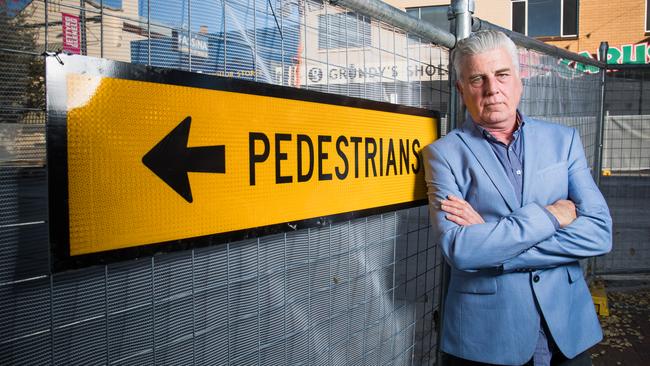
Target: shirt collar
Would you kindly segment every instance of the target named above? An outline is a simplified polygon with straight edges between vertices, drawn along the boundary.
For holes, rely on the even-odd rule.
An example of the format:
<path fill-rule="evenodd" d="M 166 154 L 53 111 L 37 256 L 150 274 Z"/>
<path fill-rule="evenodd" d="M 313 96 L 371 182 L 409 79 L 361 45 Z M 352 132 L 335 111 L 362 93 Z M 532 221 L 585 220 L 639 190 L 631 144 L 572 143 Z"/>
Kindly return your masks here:
<path fill-rule="evenodd" d="M 513 133 L 513 143 L 518 139 L 525 124 L 524 119 L 518 110 L 516 112 L 516 121 L 517 127 Z M 482 134 L 484 138 L 492 142 L 499 142 L 489 131 L 479 124 L 475 122 L 476 126 Z"/>

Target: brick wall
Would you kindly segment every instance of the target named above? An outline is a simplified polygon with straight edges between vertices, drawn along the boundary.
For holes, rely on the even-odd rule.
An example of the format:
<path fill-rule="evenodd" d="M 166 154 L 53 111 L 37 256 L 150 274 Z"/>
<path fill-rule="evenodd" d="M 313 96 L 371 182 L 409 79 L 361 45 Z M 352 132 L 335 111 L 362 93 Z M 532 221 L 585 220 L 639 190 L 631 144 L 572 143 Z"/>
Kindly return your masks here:
<path fill-rule="evenodd" d="M 591 0 L 580 0 L 579 5 L 579 35 L 578 39 L 545 42 L 575 52 L 589 51 L 592 55 L 596 53 L 601 41 L 608 41 L 610 46 L 620 47 L 621 45 L 638 43 L 647 40 L 649 36 L 645 32 L 645 12 L 646 0 L 619 0 L 613 1 Z"/>

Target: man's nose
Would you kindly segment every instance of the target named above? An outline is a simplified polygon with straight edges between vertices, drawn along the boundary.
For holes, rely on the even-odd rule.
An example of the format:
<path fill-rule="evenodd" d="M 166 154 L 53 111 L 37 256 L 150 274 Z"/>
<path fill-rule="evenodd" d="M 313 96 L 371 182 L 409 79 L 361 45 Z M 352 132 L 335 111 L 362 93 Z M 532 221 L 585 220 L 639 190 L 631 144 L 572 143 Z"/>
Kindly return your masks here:
<path fill-rule="evenodd" d="M 487 95 L 491 95 L 498 94 L 499 92 L 498 84 L 496 78 L 493 76 L 487 76 L 484 83 L 485 92 Z"/>

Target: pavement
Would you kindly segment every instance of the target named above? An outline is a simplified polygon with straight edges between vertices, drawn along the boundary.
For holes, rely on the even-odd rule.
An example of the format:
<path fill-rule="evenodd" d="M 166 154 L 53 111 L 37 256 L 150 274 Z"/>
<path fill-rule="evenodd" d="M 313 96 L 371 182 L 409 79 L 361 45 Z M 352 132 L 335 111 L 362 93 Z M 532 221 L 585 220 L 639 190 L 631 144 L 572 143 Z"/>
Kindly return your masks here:
<path fill-rule="evenodd" d="M 601 316 L 600 319 L 604 334 L 603 341 L 590 349 L 594 366 L 650 366 L 650 276 L 620 276 L 615 279 L 601 279 L 604 283 L 606 289 L 609 308 L 609 316 Z"/>

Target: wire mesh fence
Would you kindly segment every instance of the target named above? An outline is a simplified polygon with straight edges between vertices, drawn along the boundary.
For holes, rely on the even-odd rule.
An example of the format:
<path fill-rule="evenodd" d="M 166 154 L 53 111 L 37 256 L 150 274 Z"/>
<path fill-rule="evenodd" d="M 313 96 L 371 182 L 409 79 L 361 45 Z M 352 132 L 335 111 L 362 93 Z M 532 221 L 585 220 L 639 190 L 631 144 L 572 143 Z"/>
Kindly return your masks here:
<path fill-rule="evenodd" d="M 43 62 L 43 51 L 63 51 L 121 61 L 249 80 L 420 107 L 445 111 L 449 93 L 447 79 L 448 51 L 396 28 L 339 7 L 316 1 L 85 0 L 77 1 L 0 1 L 0 313 L 0 364 L 435 364 L 443 261 L 430 235 L 427 207 L 418 207 L 295 232 L 60 273 L 50 272 L 45 135 L 46 123 Z"/>
<path fill-rule="evenodd" d="M 608 202 L 614 222 L 614 246 L 612 252 L 606 256 L 596 260 L 595 271 L 604 274 L 609 273 L 646 272 L 650 271 L 650 221 L 646 214 L 650 199 L 650 112 L 648 105 L 650 94 L 650 69 L 642 65 L 621 68 L 607 72 L 605 106 L 606 115 L 604 129 L 601 188 Z"/>
<path fill-rule="evenodd" d="M 449 96 L 448 51 L 395 27 L 321 1 L 277 0 L 114 0 L 48 1 L 0 1 L 0 313 L 0 364 L 435 364 L 442 291 L 443 260 L 431 235 L 427 208 L 418 207 L 290 233 L 60 273 L 50 272 L 45 134 L 46 125 L 42 51 L 64 51 L 121 61 L 254 81 L 438 110 L 442 112 L 444 132 Z M 603 189 L 612 208 L 617 232 L 614 254 L 596 261 L 598 271 L 647 270 L 648 223 L 640 212 L 648 195 L 645 102 L 619 108 L 609 107 L 603 158 Z M 589 160 L 593 166 L 599 146 L 597 132 L 601 73 L 523 47 L 519 50 L 524 91 L 521 107 L 526 114 L 578 128 Z M 645 77 L 630 73 L 608 75 L 642 96 L 622 97 L 620 103 L 643 101 Z M 619 92 L 608 91 L 608 97 L 621 96 Z M 639 109 L 638 113 L 614 113 Z"/>
<path fill-rule="evenodd" d="M 524 91 L 520 107 L 524 113 L 536 118 L 576 128 L 580 136 L 588 165 L 592 170 L 592 175 L 595 179 L 599 173 L 597 157 L 600 146 L 598 130 L 600 123 L 601 87 L 601 78 L 603 71 L 594 67 L 586 67 L 581 64 L 532 50 L 520 49 L 520 61 Z M 582 269 L 591 274 L 593 269 L 588 267 L 592 260 L 581 260 Z M 542 146 L 538 154 L 544 154 Z"/>
<path fill-rule="evenodd" d="M 601 73 L 597 68 L 587 70 L 554 56 L 548 55 L 532 50 L 520 48 L 520 65 L 524 91 L 520 105 L 522 112 L 532 117 L 566 125 L 577 129 L 581 138 L 589 166 L 594 167 L 596 152 L 599 147 L 597 130 L 599 122 L 600 90 Z M 597 172 L 592 172 L 595 178 Z"/>

